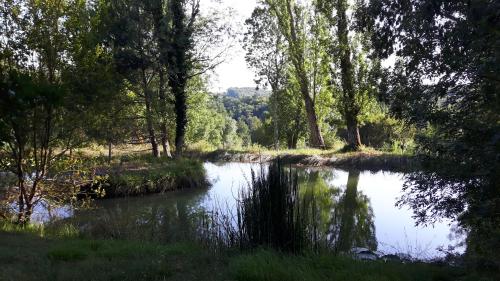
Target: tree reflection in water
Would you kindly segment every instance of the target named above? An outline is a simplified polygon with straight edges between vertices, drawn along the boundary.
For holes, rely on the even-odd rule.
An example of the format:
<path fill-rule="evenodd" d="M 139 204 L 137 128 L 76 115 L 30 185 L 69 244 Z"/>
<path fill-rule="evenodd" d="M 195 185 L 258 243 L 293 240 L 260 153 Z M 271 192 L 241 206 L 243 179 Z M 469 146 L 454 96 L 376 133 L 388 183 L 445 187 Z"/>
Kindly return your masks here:
<path fill-rule="evenodd" d="M 166 242 L 202 239 L 206 242 L 228 246 L 240 246 L 247 243 L 253 247 L 260 246 L 252 241 L 244 241 L 243 231 L 247 226 L 239 224 L 236 220 L 237 216 L 235 206 L 222 201 L 211 205 L 207 203 L 207 190 L 192 190 L 171 194 L 138 198 L 114 199 L 99 203 L 99 209 L 77 212 L 74 217 L 61 223 L 71 222 L 84 232 L 94 237 L 159 241 Z M 294 202 L 291 210 L 282 213 L 295 218 L 277 218 L 276 213 L 259 211 L 265 217 L 254 217 L 255 221 L 250 221 L 252 228 L 262 226 L 264 231 L 270 228 L 257 222 L 274 220 L 278 223 L 289 222 L 294 225 L 282 225 L 280 229 L 296 229 L 298 235 L 284 235 L 280 236 L 304 239 L 300 244 L 302 248 L 308 248 L 314 251 L 326 250 L 338 253 L 350 251 L 353 247 L 363 247 L 372 250 L 377 250 L 377 241 L 375 234 L 374 215 L 367 196 L 358 191 L 359 171 L 350 171 L 345 189 L 331 184 L 337 175 L 331 170 L 323 170 L 288 168 L 281 172 L 296 174 L 298 190 L 282 187 L 280 192 L 286 193 L 272 198 L 287 198 L 287 202 Z M 277 207 L 278 202 L 270 202 L 266 205 Z M 236 202 L 245 202 L 240 198 Z M 266 202 L 268 197 L 261 202 Z"/>
<path fill-rule="evenodd" d="M 350 171 L 345 191 L 330 184 L 335 175 L 330 171 L 306 171 L 299 174 L 301 185 L 301 190 L 303 215 L 310 217 L 309 229 L 310 239 L 316 243 L 315 247 L 316 249 L 324 247 L 335 252 L 348 252 L 355 247 L 363 247 L 372 250 L 377 250 L 377 242 L 375 231 L 374 217 L 369 198 L 357 189 L 360 175 L 360 171 Z"/>

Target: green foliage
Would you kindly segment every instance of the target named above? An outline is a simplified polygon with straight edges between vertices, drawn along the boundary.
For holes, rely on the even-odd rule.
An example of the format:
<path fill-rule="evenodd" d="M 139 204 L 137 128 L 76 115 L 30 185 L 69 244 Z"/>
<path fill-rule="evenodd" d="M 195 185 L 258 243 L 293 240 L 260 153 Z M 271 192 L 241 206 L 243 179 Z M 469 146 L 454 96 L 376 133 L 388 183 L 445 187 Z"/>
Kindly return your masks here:
<path fill-rule="evenodd" d="M 201 162 L 196 160 L 179 158 L 175 160 L 161 158 L 157 158 L 147 155 L 126 159 L 128 160 L 117 166 L 112 166 L 105 172 L 109 175 L 99 183 L 103 190 L 105 198 L 123 197 L 132 196 L 140 196 L 148 194 L 157 193 L 195 187 L 199 188 L 207 186 L 205 171 Z"/>
<path fill-rule="evenodd" d="M 225 108 L 229 114 L 233 119 L 238 120 L 243 119 L 248 123 L 250 118 L 254 116 L 262 120 L 264 119 L 266 114 L 268 110 L 268 97 L 264 96 L 239 96 L 235 97 L 227 95 L 225 95 L 220 98 Z"/>
<path fill-rule="evenodd" d="M 192 86 L 187 100 L 188 106 L 188 121 L 189 119 L 186 135 L 186 141 L 189 143 L 197 143 L 201 141 L 205 141 L 214 146 L 219 147 L 223 145 L 224 131 L 228 118 L 224 108 L 212 97 L 208 93 L 204 88 L 198 89 Z"/>
<path fill-rule="evenodd" d="M 386 58 L 394 54 L 400 58 L 385 82 L 383 98 L 395 116 L 404 118 L 422 129 L 417 136 L 417 151 L 425 160 L 425 172 L 414 173 L 407 178 L 407 193 L 401 202 L 413 206 L 416 218 L 422 223 L 435 220 L 442 216 L 458 219 L 461 225 L 469 232 L 467 252 L 479 267 L 499 269 L 499 252 L 494 250 L 499 246 L 500 204 L 499 166 L 500 148 L 499 126 L 500 114 L 500 83 L 498 79 L 500 60 L 498 44 L 500 39 L 498 13 L 500 7 L 498 1 L 372 1 L 363 6 L 360 27 L 373 32 L 372 40 L 379 56 Z"/>

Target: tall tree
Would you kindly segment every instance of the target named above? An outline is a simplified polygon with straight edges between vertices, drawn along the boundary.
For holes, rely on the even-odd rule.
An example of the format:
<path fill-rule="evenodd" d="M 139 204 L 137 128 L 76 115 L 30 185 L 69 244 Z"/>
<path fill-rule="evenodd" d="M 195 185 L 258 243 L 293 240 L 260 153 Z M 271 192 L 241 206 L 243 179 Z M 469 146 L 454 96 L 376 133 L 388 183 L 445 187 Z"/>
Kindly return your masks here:
<path fill-rule="evenodd" d="M 288 64 L 288 57 L 284 43 L 285 39 L 279 30 L 277 22 L 272 16 L 268 8 L 264 7 L 257 7 L 253 12 L 251 18 L 246 20 L 247 31 L 244 38 L 244 47 L 247 52 L 245 57 L 248 64 L 257 71 L 256 80 L 257 84 L 263 87 L 270 86 L 272 92 L 271 96 L 272 104 L 271 108 L 274 136 L 274 145 L 275 149 L 279 149 L 279 129 L 280 125 L 278 116 L 280 110 L 278 107 L 279 101 L 286 86 L 288 78 L 287 72 Z"/>
<path fill-rule="evenodd" d="M 105 20 L 107 24 L 107 28 L 110 38 L 107 40 L 115 55 L 115 62 L 120 72 L 129 82 L 130 88 L 142 98 L 144 103 L 144 117 L 146 121 L 146 130 L 152 150 L 152 155 L 159 158 L 160 154 L 156 129 L 155 110 L 155 92 L 153 84 L 158 72 L 157 67 L 158 50 L 157 45 L 157 41 L 154 35 L 154 27 L 155 27 L 147 1 L 126 1 L 110 0 L 109 5 L 107 8 L 108 15 Z"/>
<path fill-rule="evenodd" d="M 190 4 L 190 14 L 188 15 L 186 0 L 170 0 L 168 4 L 168 20 L 169 24 L 168 31 L 168 48 L 165 56 L 167 64 L 168 83 L 175 98 L 176 128 L 175 144 L 176 148 L 176 155 L 181 157 L 185 144 L 185 137 L 187 122 L 187 84 L 193 69 L 193 56 L 195 24 L 200 12 L 200 4 L 199 0 L 193 0 Z"/>
<path fill-rule="evenodd" d="M 348 143 L 352 149 L 357 150 L 361 145 L 361 139 L 359 133 L 358 122 L 357 117 L 360 111 L 359 107 L 355 102 L 354 75 L 353 66 L 351 60 L 351 54 L 348 35 L 347 9 L 348 5 L 347 0 L 337 0 L 336 9 L 337 7 L 337 25 L 338 29 L 337 31 L 339 47 L 340 47 L 340 61 L 342 76 L 342 86 L 344 98 L 344 113 L 347 125 L 348 139 Z"/>
<path fill-rule="evenodd" d="M 280 32 L 282 33 L 287 42 L 289 54 L 300 89 L 301 96 L 304 100 L 305 108 L 309 129 L 310 145 L 319 148 L 325 148 L 324 140 L 318 123 L 318 119 L 315 106 L 314 99 L 311 94 L 310 87 L 310 79 L 307 72 L 306 59 L 306 40 L 304 28 L 304 8 L 300 6 L 293 0 L 266 0 L 265 2 L 268 6 L 277 20 Z"/>
<path fill-rule="evenodd" d="M 161 138 L 161 142 L 164 154 L 168 157 L 172 157 L 170 149 L 168 123 L 168 104 L 169 100 L 167 97 L 168 93 L 169 95 L 167 71 L 168 69 L 166 53 L 164 50 L 167 50 L 168 46 L 168 40 L 167 36 L 168 22 L 166 22 L 166 8 L 168 4 L 168 0 L 151 0 L 148 2 L 154 23 L 154 34 L 159 51 L 157 60 L 158 66 L 158 86 L 159 108 Z"/>
<path fill-rule="evenodd" d="M 166 69 L 168 85 L 174 97 L 174 107 L 176 118 L 176 134 L 175 138 L 176 156 L 182 156 L 185 144 L 186 129 L 188 124 L 187 105 L 188 93 L 187 87 L 190 79 L 200 76 L 211 70 L 224 61 L 224 55 L 230 46 L 225 41 L 224 37 L 231 33 L 231 28 L 225 20 L 225 13 L 221 11 L 206 11 L 202 14 L 200 8 L 200 0 L 172 0 L 168 1 L 164 19 L 164 27 L 160 36 L 166 40 L 165 44 L 160 47 L 161 56 L 166 64 Z"/>

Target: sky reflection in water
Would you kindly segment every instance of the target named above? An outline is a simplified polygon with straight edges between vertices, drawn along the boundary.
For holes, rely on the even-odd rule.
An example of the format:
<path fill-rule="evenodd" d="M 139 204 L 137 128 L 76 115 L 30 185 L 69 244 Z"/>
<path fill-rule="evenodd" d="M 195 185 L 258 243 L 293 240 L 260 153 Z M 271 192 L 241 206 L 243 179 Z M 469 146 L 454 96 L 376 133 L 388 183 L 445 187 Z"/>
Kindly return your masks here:
<path fill-rule="evenodd" d="M 450 232 L 449 222 L 441 222 L 433 226 L 416 227 L 410 209 L 394 207 L 398 197 L 400 196 L 404 180 L 402 174 L 383 172 L 378 173 L 345 171 L 328 168 L 298 168 L 300 197 L 313 195 L 320 210 L 321 223 L 320 230 L 324 232 L 331 245 L 339 250 L 358 246 L 375 248 L 384 253 L 404 253 L 423 259 L 443 255 L 435 248 L 452 244 L 448 237 Z M 161 241 L 172 241 L 188 239 L 196 232 L 200 219 L 205 217 L 206 212 L 217 209 L 230 213 L 234 211 L 239 190 L 247 187 L 251 177 L 251 170 L 260 171 L 259 164 L 237 163 L 206 163 L 205 167 L 212 186 L 206 189 L 188 190 L 144 197 L 115 199 L 96 201 L 97 208 L 90 210 L 54 209 L 53 213 L 64 219 L 53 224 L 70 222 L 75 224 L 83 231 L 97 237 L 110 237 L 128 239 L 141 239 Z M 40 207 L 37 212 L 41 221 L 48 221 L 47 216 Z"/>

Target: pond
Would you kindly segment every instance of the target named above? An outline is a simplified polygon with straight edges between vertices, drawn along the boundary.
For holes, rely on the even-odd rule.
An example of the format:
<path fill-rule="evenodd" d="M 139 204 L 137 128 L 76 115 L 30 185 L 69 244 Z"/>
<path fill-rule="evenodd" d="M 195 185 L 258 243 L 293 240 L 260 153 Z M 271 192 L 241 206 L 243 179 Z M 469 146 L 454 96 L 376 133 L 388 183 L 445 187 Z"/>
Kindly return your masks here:
<path fill-rule="evenodd" d="M 348 225 L 350 230 L 347 234 L 350 246 L 360 246 L 373 245 L 379 251 L 386 254 L 403 253 L 419 259 L 427 259 L 443 255 L 437 247 L 446 247 L 454 242 L 450 240 L 450 221 L 442 221 L 431 226 L 416 226 L 410 209 L 396 207 L 395 203 L 401 194 L 404 181 L 402 174 L 386 172 L 373 173 L 369 172 L 346 171 L 326 168 L 293 168 L 298 172 L 299 196 L 314 194 L 321 218 L 321 229 L 326 232 L 337 233 Z M 65 208 L 54 212 L 55 216 L 67 217 L 52 224 L 71 222 L 82 231 L 95 237 L 163 241 L 168 242 L 194 238 L 200 231 L 200 222 L 214 211 L 235 216 L 239 191 L 248 187 L 252 170 L 259 171 L 261 165 L 244 163 L 205 163 L 205 168 L 212 186 L 204 189 L 193 189 L 142 197 L 102 200 L 96 202 L 96 208 L 89 210 L 72 210 Z M 35 219 L 48 220 L 47 214 L 41 211 Z"/>

